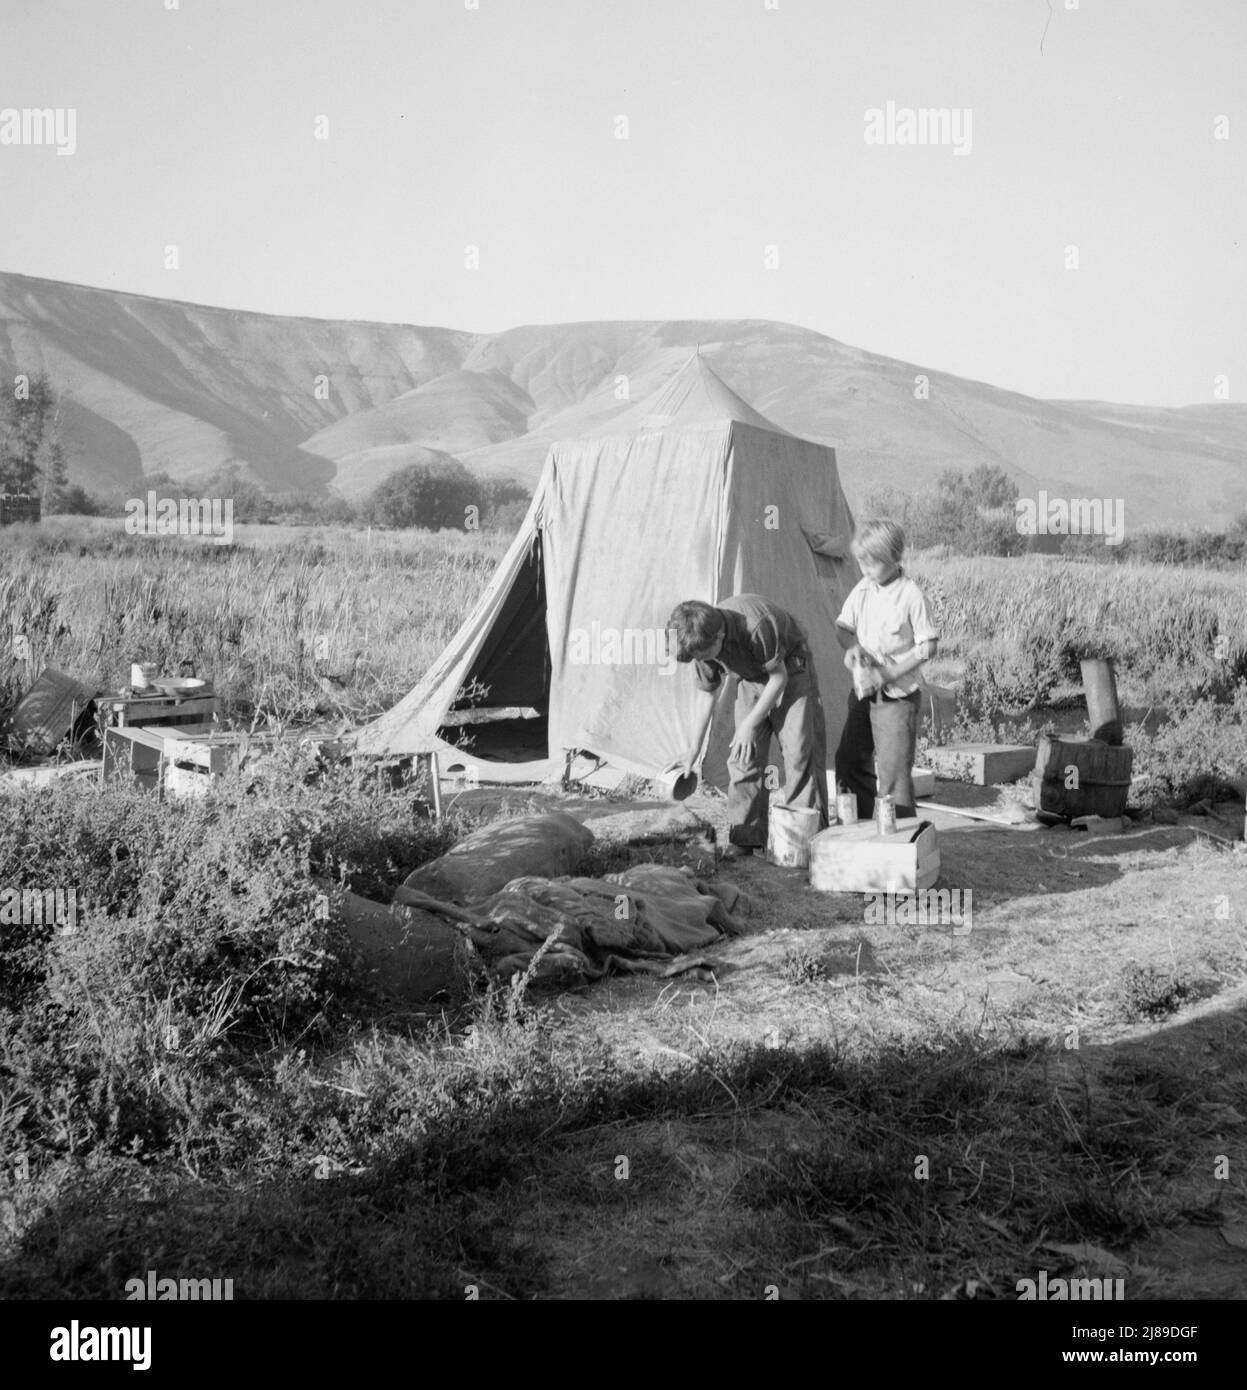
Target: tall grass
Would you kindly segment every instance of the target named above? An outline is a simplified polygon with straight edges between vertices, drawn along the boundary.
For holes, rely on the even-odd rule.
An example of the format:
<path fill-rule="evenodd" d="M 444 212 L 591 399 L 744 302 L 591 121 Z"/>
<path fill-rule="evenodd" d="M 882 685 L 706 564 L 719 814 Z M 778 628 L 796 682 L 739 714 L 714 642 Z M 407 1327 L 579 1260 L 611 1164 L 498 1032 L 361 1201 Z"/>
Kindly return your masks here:
<path fill-rule="evenodd" d="M 964 663 L 977 655 L 1004 677 L 1014 668 L 1034 699 L 1018 702 L 1040 704 L 1060 681 L 1078 681 L 1081 656 L 1109 656 L 1143 701 L 1169 706 L 1180 695 L 1229 694 L 1237 680 L 1247 677 L 1247 582 L 1241 574 L 1150 565 L 1088 565 L 1041 559 L 933 558 L 919 556 L 908 568 L 933 605 L 945 655 Z"/>
<path fill-rule="evenodd" d="M 410 689 L 439 655 L 484 588 L 509 541 L 497 532 L 372 532 L 342 527 L 239 526 L 229 548 L 196 538 L 128 536 L 116 520 L 57 518 L 40 526 L 6 527 L 0 534 L 0 626 L 29 637 L 32 668 L 18 663 L 0 631 L 0 716 L 13 706 L 34 672 L 51 665 L 107 690 L 122 686 L 133 660 L 153 661 L 170 674 L 189 662 L 197 674 L 213 678 L 227 718 L 237 723 L 301 724 L 326 715 L 362 718 L 389 706 Z M 1060 695 L 1076 699 L 1080 657 L 1113 656 L 1124 703 L 1161 710 L 1176 719 L 1174 738 L 1138 742 L 1159 787 L 1177 795 L 1188 783 L 1247 772 L 1247 736 L 1238 687 L 1247 677 L 1247 581 L 1242 574 L 1141 564 L 1093 565 L 1058 560 L 943 557 L 916 555 L 909 567 L 933 605 L 942 640 L 930 678 L 958 682 L 967 715 L 994 728 L 1021 710 L 1041 710 Z M 1190 719 L 1197 756 L 1174 754 Z"/>
<path fill-rule="evenodd" d="M 320 675 L 348 676 L 351 707 L 384 707 L 410 688 L 447 642 L 483 588 L 506 547 L 506 538 L 490 532 L 388 533 L 316 528 L 238 527 L 231 548 L 194 538 L 126 536 L 115 522 L 65 518 L 41 527 L 6 528 L 0 535 L 0 623 L 30 639 L 34 669 L 61 668 L 102 689 L 120 688 L 134 660 L 152 661 L 171 674 L 187 663 L 213 680 L 229 711 L 239 718 L 306 719 L 323 704 Z M 27 676 L 6 639 L 0 652 L 0 701 L 7 710 L 19 695 Z"/>

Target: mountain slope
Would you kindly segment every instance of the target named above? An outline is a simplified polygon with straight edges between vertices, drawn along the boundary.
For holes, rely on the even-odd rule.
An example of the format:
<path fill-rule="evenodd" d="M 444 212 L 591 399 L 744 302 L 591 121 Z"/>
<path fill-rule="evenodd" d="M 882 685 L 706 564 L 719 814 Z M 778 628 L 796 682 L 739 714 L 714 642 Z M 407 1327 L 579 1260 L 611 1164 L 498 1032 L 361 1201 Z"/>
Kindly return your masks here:
<path fill-rule="evenodd" d="M 1247 407 L 1227 404 L 1165 409 L 1079 401 L 1043 401 L 860 350 L 804 328 L 762 321 L 618 322 L 527 326 L 489 335 L 407 325 L 291 318 L 206 307 L 0 273 L 0 372 L 46 369 L 66 399 L 65 428 L 74 456 L 71 478 L 102 495 L 138 491 L 144 474 L 159 470 L 188 481 L 232 462 L 268 491 L 303 490 L 358 496 L 403 464 L 450 455 L 483 472 L 535 479 L 551 440 L 600 431 L 659 387 L 697 347 L 723 379 L 758 410 L 792 433 L 835 445 L 846 491 L 860 509 L 879 488 L 916 489 L 943 468 L 997 463 L 1028 493 L 1125 498 L 1128 524 L 1218 523 L 1247 507 Z"/>

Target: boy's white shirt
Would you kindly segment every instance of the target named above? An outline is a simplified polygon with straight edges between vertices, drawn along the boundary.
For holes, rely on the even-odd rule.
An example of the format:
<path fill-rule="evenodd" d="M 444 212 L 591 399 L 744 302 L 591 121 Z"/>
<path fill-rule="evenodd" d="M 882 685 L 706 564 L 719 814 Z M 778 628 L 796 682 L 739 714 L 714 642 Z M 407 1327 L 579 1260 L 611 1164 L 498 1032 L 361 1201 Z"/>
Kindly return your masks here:
<path fill-rule="evenodd" d="M 939 635 L 920 587 L 902 571 L 899 577 L 884 586 L 863 577 L 850 592 L 837 620 L 837 625 L 855 630 L 860 645 L 879 662 L 889 662 L 906 655 L 919 643 L 938 639 Z M 884 693 L 895 698 L 902 698 L 923 686 L 920 667 L 895 682 L 885 685 Z"/>

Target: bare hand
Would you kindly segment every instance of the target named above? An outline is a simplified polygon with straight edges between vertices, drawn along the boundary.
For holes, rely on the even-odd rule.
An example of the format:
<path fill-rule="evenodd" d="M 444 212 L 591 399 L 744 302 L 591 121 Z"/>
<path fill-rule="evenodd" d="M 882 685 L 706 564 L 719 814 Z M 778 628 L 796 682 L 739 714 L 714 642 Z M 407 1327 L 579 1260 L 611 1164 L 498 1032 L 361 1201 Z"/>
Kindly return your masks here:
<path fill-rule="evenodd" d="M 844 663 L 847 668 L 852 669 L 863 666 L 868 666 L 873 664 L 872 660 L 860 644 L 855 644 L 846 650 L 844 658 Z"/>
<path fill-rule="evenodd" d="M 670 763 L 662 769 L 662 774 L 665 775 L 679 771 L 680 776 L 685 777 L 691 775 L 697 760 L 697 752 L 693 751 L 686 754 Z"/>
<path fill-rule="evenodd" d="M 729 752 L 729 761 L 744 765 L 749 763 L 755 758 L 756 732 L 749 729 L 737 729 L 734 735 Z"/>
<path fill-rule="evenodd" d="M 853 675 L 854 691 L 859 699 L 867 698 L 881 689 L 885 682 L 880 668 L 872 664 L 865 664 L 853 668 Z"/>

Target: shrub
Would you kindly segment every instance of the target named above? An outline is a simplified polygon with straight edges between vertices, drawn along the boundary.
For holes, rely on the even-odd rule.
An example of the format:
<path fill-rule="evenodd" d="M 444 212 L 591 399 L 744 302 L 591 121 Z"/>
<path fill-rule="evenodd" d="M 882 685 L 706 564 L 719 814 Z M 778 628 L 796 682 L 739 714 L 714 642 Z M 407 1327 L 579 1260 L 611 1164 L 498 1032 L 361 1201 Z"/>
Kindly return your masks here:
<path fill-rule="evenodd" d="M 381 482 L 369 497 L 363 509 L 366 516 L 375 524 L 401 528 L 416 527 L 424 529 L 463 528 L 467 506 L 480 504 L 480 488 L 469 471 L 457 460 L 447 457 L 431 464 L 414 464 L 396 471 Z"/>
<path fill-rule="evenodd" d="M 1212 800 L 1238 798 L 1235 783 L 1247 773 L 1247 680 L 1237 685 L 1232 702 L 1193 701 L 1185 705 L 1153 734 L 1138 724 L 1126 730 L 1126 741 L 1134 750 L 1134 774 L 1141 784 L 1135 793 L 1135 801 L 1144 807 L 1170 801 L 1185 805 L 1201 799 Z"/>
<path fill-rule="evenodd" d="M 48 514 L 58 514 L 88 516 L 101 515 L 102 507 L 81 485 L 73 485 L 56 490 L 50 499 L 47 509 Z"/>
<path fill-rule="evenodd" d="M 1152 966 L 1131 964 L 1124 968 L 1118 982 L 1118 998 L 1125 1017 L 1132 1022 L 1161 1019 L 1178 1011 L 1196 991 L 1189 982 L 1179 979 L 1173 974 L 1159 971 Z"/>
<path fill-rule="evenodd" d="M 1038 624 L 1012 643 L 996 642 L 968 657 L 958 699 L 969 715 L 991 719 L 1005 713 L 1037 708 L 1046 703 L 1063 676 L 1062 642 L 1056 633 Z"/>

